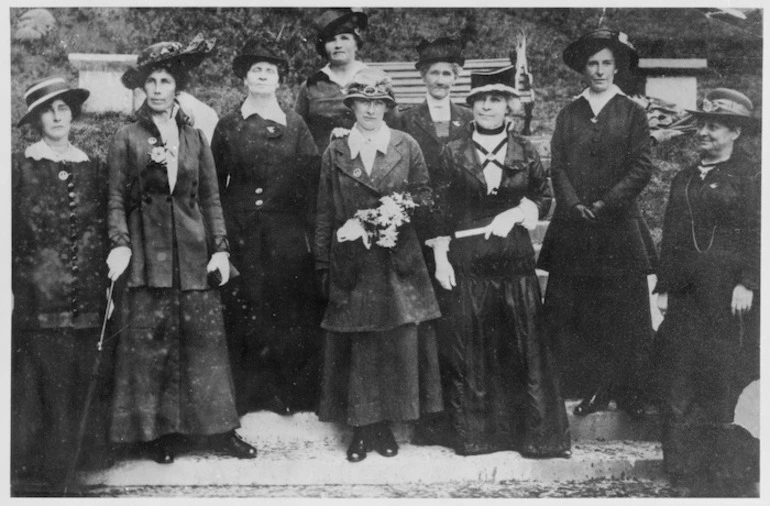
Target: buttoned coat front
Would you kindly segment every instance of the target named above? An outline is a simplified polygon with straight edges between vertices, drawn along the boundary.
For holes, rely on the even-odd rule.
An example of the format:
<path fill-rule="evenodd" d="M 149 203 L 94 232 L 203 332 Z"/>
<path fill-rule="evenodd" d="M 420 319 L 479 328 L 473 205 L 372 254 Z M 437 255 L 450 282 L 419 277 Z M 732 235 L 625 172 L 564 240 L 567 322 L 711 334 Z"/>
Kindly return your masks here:
<path fill-rule="evenodd" d="M 458 138 L 465 129 L 466 125 L 472 121 L 473 115 L 469 109 L 450 103 L 450 112 L 449 135 L 446 139 L 439 138 L 428 106 L 427 101 L 402 112 L 399 120 L 400 126 L 397 128 L 411 135 L 418 143 L 423 153 L 428 169 L 429 174 L 433 177 L 435 170 L 439 163 L 441 154 L 446 144 Z"/>
<path fill-rule="evenodd" d="M 137 121 L 120 129 L 114 136 L 108 153 L 109 175 L 108 226 L 111 247 L 128 246 L 132 251 L 128 282 L 129 287 L 147 286 L 157 288 L 173 287 L 173 260 L 174 241 L 177 246 L 180 288 L 184 291 L 209 289 L 206 267 L 212 253 L 228 250 L 226 231 L 220 200 L 214 161 L 204 134 L 189 124 L 189 119 L 180 109 L 175 118 L 179 129 L 178 172 L 176 184 L 171 193 L 166 166 L 150 162 L 152 148 L 162 146 L 164 141 L 150 116 L 146 103 L 137 113 Z"/>
<path fill-rule="evenodd" d="M 319 189 L 315 241 L 316 269 L 330 269 L 330 299 L 322 325 L 325 329 L 340 332 L 358 332 L 388 330 L 409 323 L 416 323 L 436 318 L 440 314 L 415 231 L 411 222 L 400 227 L 396 247 L 387 248 L 372 244 L 368 250 L 360 240 L 339 243 L 335 235 L 338 229 L 359 210 L 375 208 L 380 205 L 379 199 L 394 192 L 420 191 L 429 183 L 428 173 L 422 153 L 416 141 L 409 135 L 397 130 L 391 130 L 391 139 L 385 155 L 377 153 L 370 177 L 366 172 L 359 156 L 352 160 L 347 138 L 339 138 L 332 141 L 323 156 Z"/>

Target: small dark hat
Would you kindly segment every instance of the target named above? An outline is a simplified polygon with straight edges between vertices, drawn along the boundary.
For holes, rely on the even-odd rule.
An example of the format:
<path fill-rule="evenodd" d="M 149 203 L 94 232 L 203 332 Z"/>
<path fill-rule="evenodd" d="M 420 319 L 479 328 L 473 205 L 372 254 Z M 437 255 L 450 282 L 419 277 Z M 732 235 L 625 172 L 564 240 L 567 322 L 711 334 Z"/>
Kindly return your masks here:
<path fill-rule="evenodd" d="M 583 73 L 588 58 L 599 51 L 605 48 L 610 48 L 617 59 L 624 58 L 628 63 L 629 70 L 638 67 L 639 56 L 634 47 L 630 42 L 627 35 L 624 32 L 602 29 L 590 32 L 568 46 L 563 53 L 563 59 L 567 66 L 580 73 Z"/>
<path fill-rule="evenodd" d="M 64 78 L 60 77 L 47 77 L 30 85 L 25 92 L 24 96 L 27 106 L 27 111 L 17 125 L 19 127 L 30 121 L 39 111 L 43 107 L 55 99 L 60 99 L 67 103 L 70 107 L 79 106 L 89 97 L 90 93 L 88 90 L 80 88 L 72 88 L 68 87 Z"/>
<path fill-rule="evenodd" d="M 390 107 L 395 106 L 396 102 L 391 78 L 382 70 L 370 67 L 366 67 L 356 72 L 351 81 L 347 86 L 345 90 L 345 94 L 344 103 L 347 107 L 351 107 L 354 99 L 375 100 L 384 100 L 390 103 Z"/>
<path fill-rule="evenodd" d="M 742 93 L 732 89 L 724 88 L 719 88 L 709 91 L 706 96 L 702 101 L 698 110 L 686 110 L 698 119 L 709 119 L 731 123 L 737 126 L 754 127 L 758 126 L 759 120 L 753 116 L 754 105 L 749 98 Z"/>
<path fill-rule="evenodd" d="M 475 97 L 480 94 L 492 92 L 506 94 L 513 96 L 520 96 L 516 89 L 515 80 L 516 70 L 514 65 L 505 67 L 486 72 L 475 72 L 471 73 L 471 88 L 466 100 L 467 104 L 472 104 Z"/>
<path fill-rule="evenodd" d="M 187 47 L 178 42 L 160 42 L 149 46 L 142 51 L 138 57 L 136 67 L 129 68 L 121 77 L 121 81 L 126 88 L 133 89 L 142 87 L 147 75 L 159 68 L 173 68 L 185 72 L 201 64 L 203 60 L 213 49 L 216 42 L 216 38 L 206 40 L 200 32 Z"/>
<path fill-rule="evenodd" d="M 271 44 L 263 43 L 256 39 L 250 39 L 245 44 L 240 54 L 235 57 L 232 64 L 233 71 L 238 78 L 244 78 L 253 64 L 259 62 L 267 62 L 275 65 L 279 68 L 279 72 L 283 75 L 288 71 L 288 61 L 284 54 L 275 43 Z"/>
<path fill-rule="evenodd" d="M 415 66 L 418 69 L 424 65 L 428 65 L 437 62 L 442 62 L 455 63 L 461 66 L 464 64 L 465 60 L 462 54 L 463 48 L 462 41 L 458 38 L 442 37 L 430 42 L 422 38 L 416 49 L 419 56 Z"/>
<path fill-rule="evenodd" d="M 368 17 L 358 8 L 334 8 L 326 10 L 318 17 L 313 21 L 313 26 L 316 31 L 316 50 L 321 56 L 325 57 L 325 51 L 324 46 L 327 41 L 336 35 L 343 33 L 352 33 L 356 35 L 360 38 L 360 31 L 365 30 L 368 24 Z"/>

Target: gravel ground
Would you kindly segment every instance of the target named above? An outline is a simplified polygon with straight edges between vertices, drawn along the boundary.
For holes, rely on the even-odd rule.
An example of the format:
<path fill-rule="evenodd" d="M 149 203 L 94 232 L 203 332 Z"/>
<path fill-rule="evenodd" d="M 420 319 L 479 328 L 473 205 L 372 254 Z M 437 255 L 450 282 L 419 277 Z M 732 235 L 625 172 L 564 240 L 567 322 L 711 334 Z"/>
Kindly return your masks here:
<path fill-rule="evenodd" d="M 607 497 L 611 498 L 662 497 L 688 497 L 688 490 L 672 487 L 665 481 L 631 480 L 616 480 L 602 479 L 579 482 L 552 483 L 546 484 L 530 482 L 413 484 L 404 484 L 389 486 L 359 485 L 295 486 L 259 486 L 151 487 L 95 488 L 86 492 L 85 496 L 96 497 L 266 497 L 284 498 L 293 497 L 316 498 L 524 498 Z"/>

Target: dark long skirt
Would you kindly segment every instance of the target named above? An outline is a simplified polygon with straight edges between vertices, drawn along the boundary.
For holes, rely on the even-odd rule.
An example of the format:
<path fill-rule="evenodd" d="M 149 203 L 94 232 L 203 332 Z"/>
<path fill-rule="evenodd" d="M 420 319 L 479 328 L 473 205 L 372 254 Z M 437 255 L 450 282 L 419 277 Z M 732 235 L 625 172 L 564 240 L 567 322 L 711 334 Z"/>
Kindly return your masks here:
<path fill-rule="evenodd" d="M 538 331 L 538 312 L 541 305 L 538 278 L 534 274 L 505 279 L 458 275 L 456 288 L 442 294 L 444 317 L 437 328 L 447 391 L 445 396 L 453 433 L 448 443 L 459 453 L 465 455 L 507 450 L 517 450 L 532 456 L 551 456 L 570 449 L 570 436 L 566 414 L 550 349 Z"/>
<path fill-rule="evenodd" d="M 12 477 L 23 480 L 42 481 L 42 487 L 52 487 L 51 492 L 62 485 L 68 469 L 74 465 L 78 431 L 90 382 L 95 381 L 95 389 L 80 455 L 79 467 L 98 467 L 108 462 L 108 431 L 110 388 L 110 381 L 101 375 L 91 378 L 97 356 L 98 328 L 84 329 L 45 329 L 14 332 L 11 443 Z M 102 352 L 101 370 L 110 371 L 111 349 L 109 341 Z"/>
<path fill-rule="evenodd" d="M 609 387 L 622 394 L 641 388 L 641 368 L 646 362 L 646 356 L 653 337 L 648 286 L 645 274 L 632 272 L 624 276 L 611 277 L 549 276 L 544 307 L 545 328 L 553 341 L 566 396 L 581 396 L 601 385 Z"/>
<path fill-rule="evenodd" d="M 208 435 L 227 432 L 240 426 L 235 407 L 235 400 L 218 291 L 213 290 L 199 291 L 182 291 L 173 288 L 163 289 L 141 287 L 128 290 L 124 316 L 128 326 L 121 335 L 116 355 L 115 387 L 110 438 L 121 443 L 150 441 L 167 434 Z"/>
<path fill-rule="evenodd" d="M 746 385 L 759 377 L 759 336 L 758 332 L 759 300 L 755 295 L 753 309 L 741 318 L 731 315 L 730 307 L 734 283 L 730 270 L 726 268 L 721 272 L 707 273 L 693 283 L 688 291 L 669 294 L 669 308 L 660 329 L 661 350 L 658 370 L 664 385 L 664 426 L 662 442 L 666 472 L 674 479 L 687 482 L 702 481 L 712 484 L 733 481 L 759 481 L 759 461 L 755 441 L 741 428 L 733 425 L 734 412 L 739 396 Z"/>
<path fill-rule="evenodd" d="M 406 324 L 387 331 L 351 333 L 328 332 L 325 338 L 319 416 L 321 421 L 341 421 L 353 426 L 361 426 L 383 421 L 398 421 L 417 420 L 422 414 L 439 412 L 443 409 L 435 338 L 428 336 L 418 339 L 417 324 Z"/>

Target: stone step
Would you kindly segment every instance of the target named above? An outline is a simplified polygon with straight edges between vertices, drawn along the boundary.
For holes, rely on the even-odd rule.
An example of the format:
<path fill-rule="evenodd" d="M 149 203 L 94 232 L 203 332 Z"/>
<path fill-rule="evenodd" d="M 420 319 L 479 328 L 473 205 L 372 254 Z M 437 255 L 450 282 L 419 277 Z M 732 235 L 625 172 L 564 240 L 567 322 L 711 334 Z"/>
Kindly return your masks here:
<path fill-rule="evenodd" d="M 508 451 L 476 456 L 458 456 L 450 449 L 436 446 L 422 447 L 403 444 L 396 458 L 385 458 L 373 451 L 363 462 L 352 464 L 346 461 L 344 442 L 300 441 L 275 443 L 266 441 L 259 445 L 259 456 L 252 460 L 240 460 L 199 452 L 180 453 L 172 465 L 158 464 L 148 459 L 130 458 L 121 460 L 106 471 L 82 473 L 80 482 L 87 487 L 188 486 L 213 486 L 336 485 L 340 484 L 363 485 L 418 483 L 528 481 L 549 482 L 572 482 L 606 478 L 623 479 L 663 479 L 662 452 L 658 443 L 637 441 L 583 442 L 574 444 L 571 459 L 526 459 L 516 452 Z"/>

